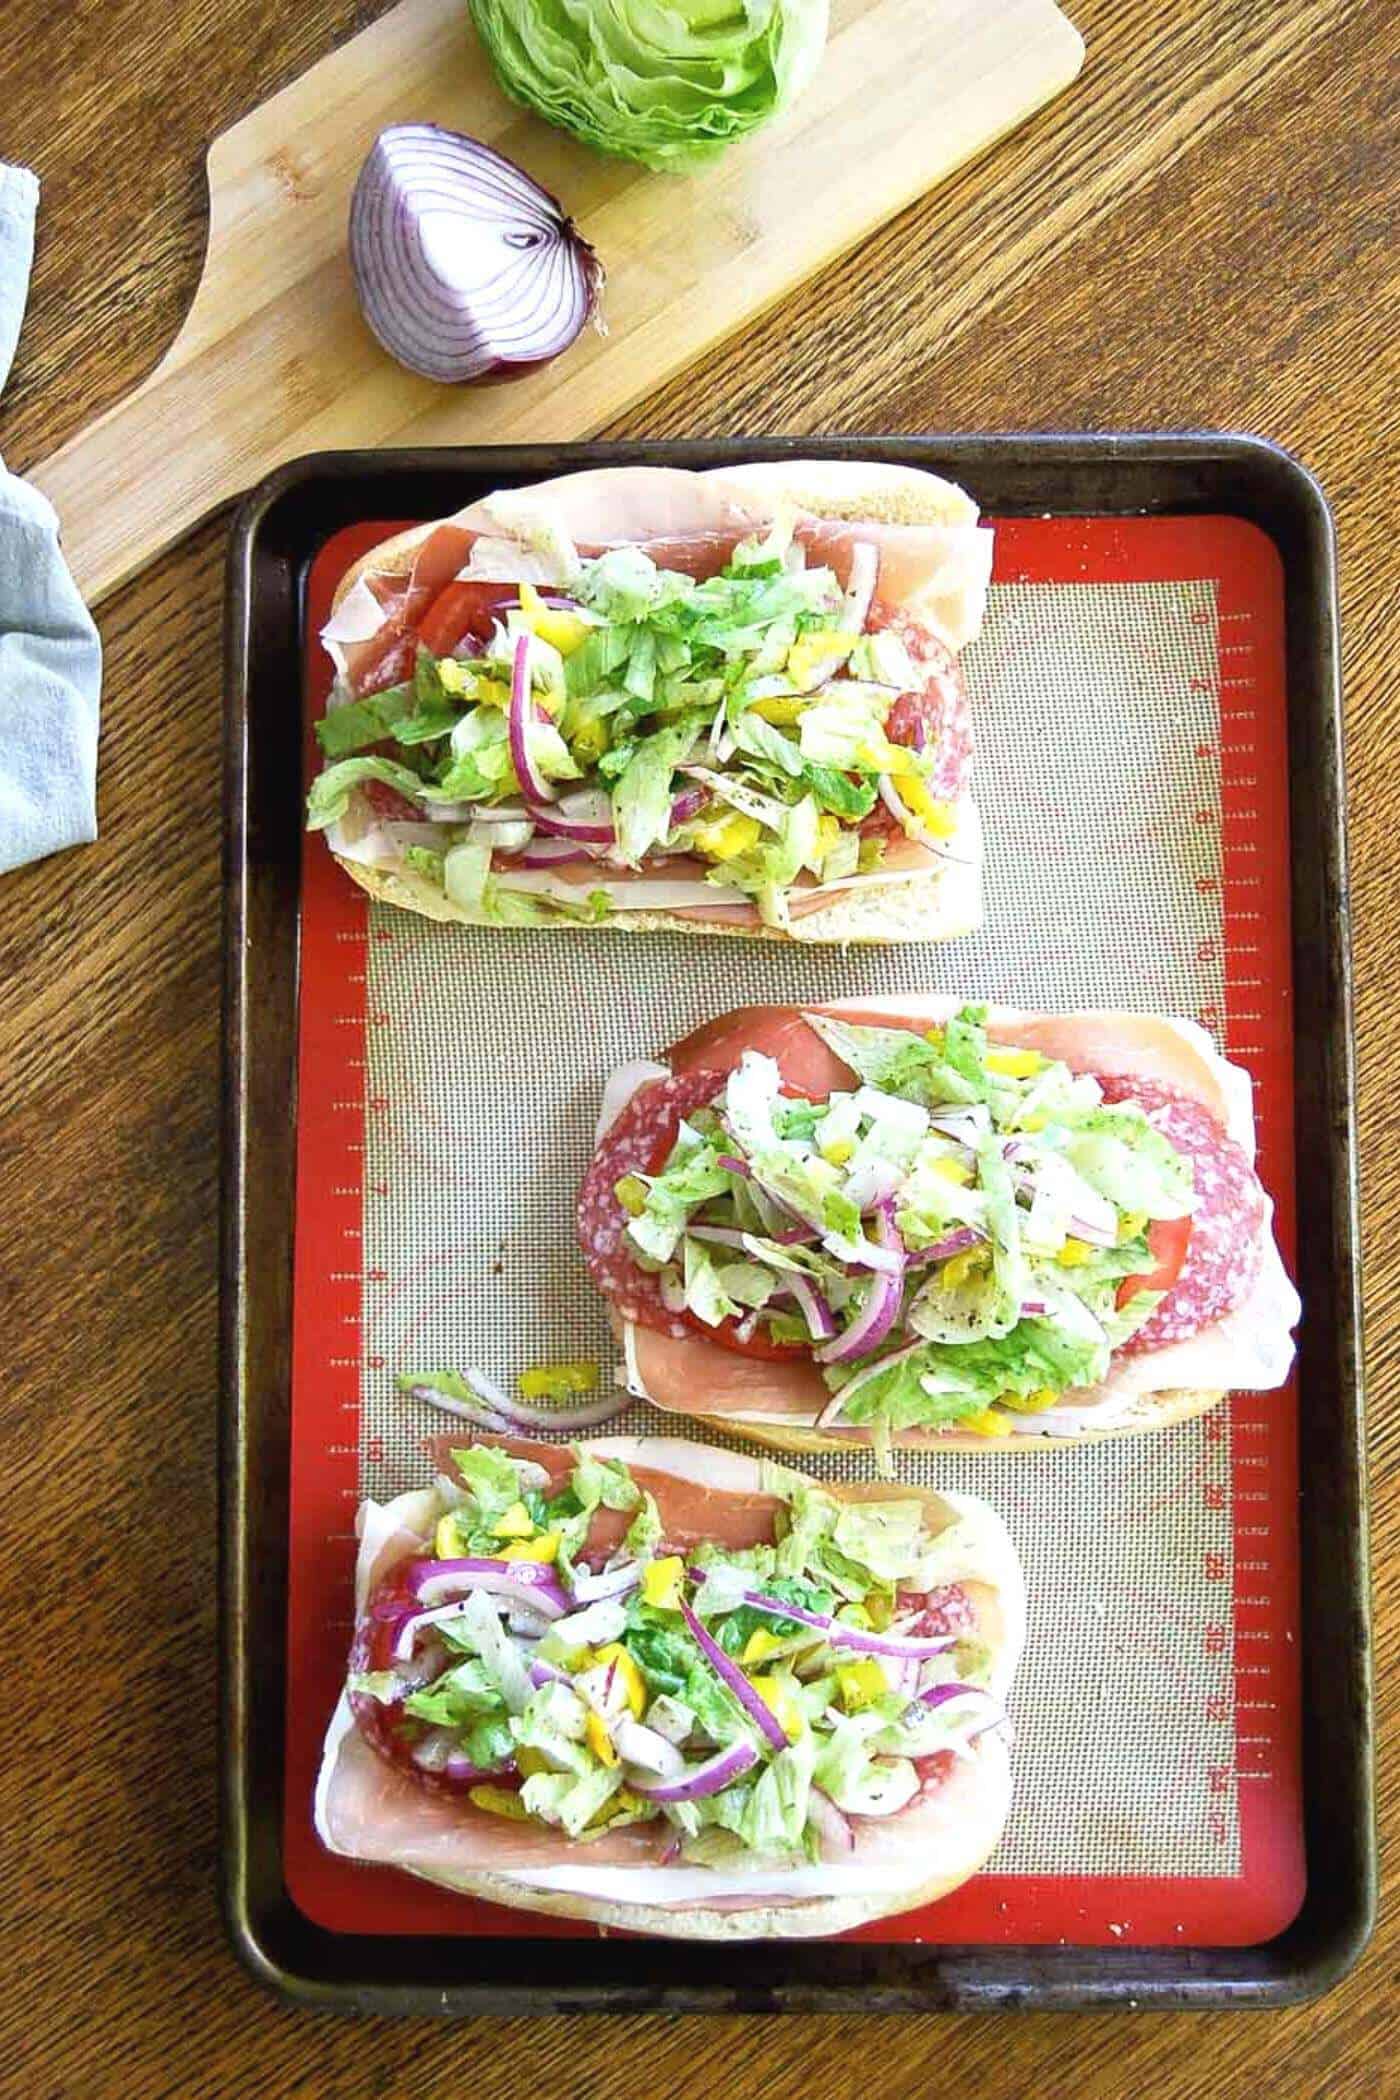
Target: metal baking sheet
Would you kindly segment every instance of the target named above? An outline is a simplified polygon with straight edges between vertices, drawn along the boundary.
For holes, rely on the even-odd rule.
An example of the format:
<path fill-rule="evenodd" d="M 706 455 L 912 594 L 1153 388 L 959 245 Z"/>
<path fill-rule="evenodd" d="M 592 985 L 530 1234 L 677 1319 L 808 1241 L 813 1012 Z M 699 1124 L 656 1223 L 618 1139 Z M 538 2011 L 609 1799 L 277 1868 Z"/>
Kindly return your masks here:
<path fill-rule="evenodd" d="M 321 856 L 305 863 L 300 997 L 315 1016 L 315 1100 L 343 1102 L 339 1126 L 304 1107 L 302 1236 L 297 1323 L 326 1362 L 341 1318 L 356 1322 L 353 1384 L 321 1377 L 315 1421 L 303 1376 L 293 1439 L 283 1394 L 278 1491 L 284 1513 L 289 1444 L 295 1443 L 293 1678 L 306 1702 L 324 1702 L 317 1666 L 340 1639 L 298 1642 L 297 1584 L 305 1565 L 308 1510 L 330 1528 L 321 1568 L 358 1490 L 389 1492 L 412 1479 L 419 1429 L 390 1398 L 392 1355 L 408 1329 L 436 1360 L 488 1360 L 519 1332 L 525 1357 L 549 1348 L 507 1289 L 494 1324 L 472 1323 L 471 1263 L 486 1250 L 490 1220 L 427 1292 L 414 1284 L 445 1235 L 405 1157 L 425 1098 L 441 1101 L 444 1043 L 467 1035 L 488 1058 L 528 1024 L 539 969 L 603 984 L 626 1040 L 598 1044 L 601 1068 L 741 999 L 936 985 L 1059 1005 L 1114 1002 L 1198 1013 L 1257 1074 L 1266 1175 L 1279 1186 L 1291 1133 L 1310 1206 L 1298 1260 L 1309 1313 L 1300 1379 L 1306 1397 L 1318 1309 L 1307 1278 L 1315 1213 L 1304 1102 L 1317 1080 L 1304 1046 L 1319 1020 L 1325 1099 L 1347 1075 L 1344 956 L 1322 892 L 1340 854 L 1338 801 L 1293 811 L 1293 972 L 1316 922 L 1336 963 L 1335 1004 L 1289 1040 L 1287 958 L 1267 953 L 1287 922 L 1289 870 L 1268 890 L 1267 854 L 1284 850 L 1282 727 L 1267 708 L 1268 646 L 1254 607 L 1280 557 L 1288 600 L 1287 736 L 1295 781 L 1301 732 L 1324 754 L 1335 713 L 1327 513 L 1298 468 L 1250 440 L 1001 440 L 800 447 L 917 460 L 962 478 L 1006 525 L 989 629 L 968 667 L 982 731 L 978 781 L 984 808 L 1008 813 L 992 839 L 989 926 L 979 941 L 845 958 L 662 938 L 631 943 L 429 928 L 397 914 L 334 913 L 349 887 Z M 1301 1619 L 1293 1602 L 1292 1468 L 1280 1398 L 1245 1396 L 1192 1430 L 1052 1461 L 1029 1490 L 1016 1460 L 945 1460 L 1016 1522 L 1045 1617 L 1062 1589 L 1103 1716 L 1088 1727 L 1035 1647 L 1020 1690 L 1024 1748 L 1017 1813 L 992 1870 L 926 1918 L 868 1928 L 869 1940 L 738 1956 L 728 1985 L 716 1955 L 672 1948 L 665 1993 L 629 2003 L 733 2003 L 730 1987 L 775 2004 L 1071 2003 L 1296 1995 L 1323 1980 L 1305 1937 L 1329 1898 L 1356 1940 L 1367 1906 L 1364 1715 L 1348 1736 L 1359 1818 L 1351 1891 L 1307 1883 L 1293 1845 L 1299 1690 L 1338 1639 L 1314 1635 L 1309 1511 L 1318 1483 L 1304 1472 Z M 242 861 L 263 817 L 270 850 L 256 1036 L 232 943 L 230 1104 L 245 1161 L 255 1080 L 292 1047 L 279 933 L 296 927 L 297 725 L 258 712 L 264 672 L 291 643 L 310 556 L 345 523 L 435 515 L 485 487 L 611 456 L 711 464 L 722 447 L 619 451 L 312 461 L 279 477 L 244 510 L 233 557 L 234 788 L 268 782 L 266 805 L 232 803 L 231 912 L 247 911 L 259 887 Z M 229 1903 L 239 1943 L 294 1991 L 374 2003 L 424 2003 L 430 1978 L 481 1977 L 480 1954 L 500 1948 L 499 2003 L 520 1933 L 559 1930 L 325 1859 L 301 1841 L 306 1726 L 293 1730 L 284 1850 L 276 1843 L 276 1796 L 250 1798 L 248 1763 L 236 1775 Z M 256 1208 L 258 1256 L 292 1236 L 288 1160 L 275 1198 L 247 1182 L 228 1242 Z M 247 1273 L 229 1275 L 229 1348 L 279 1340 Z M 249 1842 L 256 1828 L 276 1876 L 290 1959 L 268 1945 L 269 1910 L 253 1915 Z M 1047 1521 L 1075 1466 L 1082 1539 L 1056 1566 Z M 527 2001 L 552 1957 L 573 1980 L 594 1940 L 531 1940 Z M 413 992 L 437 960 L 460 996 L 433 1033 Z M 1345 1115 L 1324 1177 L 1350 1227 L 1349 1142 Z M 1078 794 L 1076 853 L 1026 851 Z M 1326 1286 L 1337 1350 L 1346 1351 L 1350 1248 Z M 1095 1557 L 1092 1536 L 1115 1508 L 1134 1532 L 1134 1549 Z M 1167 1609 L 1180 1617 L 1172 1643 L 1132 1642 L 1133 1621 Z M 565 1274 L 547 1294 L 572 1326 L 597 1318 Z M 1054 713 L 1069 648 L 1082 749 Z M 357 1246 L 339 1266 L 312 1253 L 341 1215 Z M 1121 724 L 1109 757 L 1091 765 L 1096 707 Z M 1356 1385 L 1331 1371 L 1333 1450 Z M 583 1113 L 592 1073 L 550 1107 L 550 1124 Z M 1192 1725 L 1150 1725 L 1177 1682 Z M 1327 1958 L 1335 1966 L 1348 1932 L 1334 1921 Z M 236 1711 L 250 1725 L 255 1689 L 244 1682 Z M 567 1241 L 551 1214 L 536 1239 Z M 301 1622 L 332 1605 L 302 1597 Z M 1029 781 L 1027 746 L 1047 754 Z M 470 1133 L 446 1130 L 448 1157 Z"/>

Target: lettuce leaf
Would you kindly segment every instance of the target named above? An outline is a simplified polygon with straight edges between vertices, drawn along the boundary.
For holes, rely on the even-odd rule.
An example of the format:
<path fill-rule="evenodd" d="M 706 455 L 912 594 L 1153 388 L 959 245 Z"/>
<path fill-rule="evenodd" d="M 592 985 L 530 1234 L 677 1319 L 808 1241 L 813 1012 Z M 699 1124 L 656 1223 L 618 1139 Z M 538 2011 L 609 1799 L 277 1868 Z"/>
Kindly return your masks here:
<path fill-rule="evenodd" d="M 687 716 L 641 741 L 614 786 L 612 799 L 615 825 L 621 856 L 627 864 L 636 867 L 650 848 L 664 841 L 669 832 L 673 773 L 695 740 L 700 723 L 696 717 Z"/>

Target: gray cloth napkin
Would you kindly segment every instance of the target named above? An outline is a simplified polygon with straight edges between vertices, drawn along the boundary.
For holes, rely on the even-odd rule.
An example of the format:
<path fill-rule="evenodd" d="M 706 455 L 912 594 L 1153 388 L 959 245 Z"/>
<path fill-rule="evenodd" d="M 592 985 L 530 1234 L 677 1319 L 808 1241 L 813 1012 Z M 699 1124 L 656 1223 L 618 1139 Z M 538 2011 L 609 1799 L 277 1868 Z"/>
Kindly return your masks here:
<path fill-rule="evenodd" d="M 101 661 L 98 634 L 59 549 L 58 521 L 49 502 L 36 490 L 6 470 L 0 458 L 0 872 L 96 837 L 96 768 Z M 11 367 L 27 297 L 39 190 L 37 178 L 26 169 L 0 164 L 0 390 Z"/>

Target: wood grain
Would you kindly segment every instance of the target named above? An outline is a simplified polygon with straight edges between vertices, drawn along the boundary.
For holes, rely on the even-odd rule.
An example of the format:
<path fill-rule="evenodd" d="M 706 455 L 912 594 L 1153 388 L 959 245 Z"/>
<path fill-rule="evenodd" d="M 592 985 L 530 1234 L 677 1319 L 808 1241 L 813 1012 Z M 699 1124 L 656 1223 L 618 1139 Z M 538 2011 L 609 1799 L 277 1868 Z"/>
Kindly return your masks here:
<path fill-rule="evenodd" d="M 71 568 L 94 603 L 221 503 L 293 456 L 357 444 L 489 443 L 585 436 L 828 264 L 1068 84 L 1083 57 L 1079 37 L 1052 0 L 834 0 L 827 53 L 817 79 L 782 118 L 690 179 L 667 178 L 595 153 L 506 100 L 464 20 L 462 0 L 406 0 L 215 141 L 209 152 L 210 228 L 204 271 L 180 333 L 147 381 L 32 472 L 63 518 Z M 416 377 L 387 358 L 362 324 L 344 246 L 350 194 L 371 139 L 404 110 L 483 139 L 559 195 L 607 265 L 606 332 L 588 328 L 566 356 L 507 387 L 444 388 Z"/>
<path fill-rule="evenodd" d="M 294 2017 L 269 2002 L 226 1955 L 214 1905 L 215 1252 L 221 525 L 207 527 L 109 602 L 100 844 L 0 883 L 0 1271 L 5 1343 L 0 1435 L 7 1508 L 3 1622 L 10 1631 L 0 1861 L 0 2091 L 19 2100 L 321 2100 L 490 2088 L 516 2097 L 755 2094 L 852 2100 L 878 2075 L 890 2094 L 973 2090 L 1004 2100 L 1200 2099 L 1367 2100 L 1400 2090 L 1394 1904 L 1362 1968 L 1319 2005 L 1275 2016 L 791 2022 L 660 2020 L 457 2026 Z M 1400 1668 L 1400 1129 L 1396 800 L 1400 793 L 1400 678 L 1393 555 L 1397 448 L 1394 82 L 1400 19 L 1361 0 L 1297 0 L 1289 8 L 1216 0 L 1069 0 L 1090 55 L 1079 89 L 896 223 L 832 282 L 808 289 L 617 425 L 617 433 L 1209 424 L 1260 429 L 1296 449 L 1325 480 L 1341 522 L 1353 814 L 1385 1840 L 1400 1841 L 1400 1778 L 1389 1718 Z M 47 185 L 33 307 L 0 425 L 10 460 L 38 459 L 136 382 L 173 334 L 200 271 L 202 145 L 375 12 L 336 0 L 269 9 L 262 0 L 83 0 L 60 10 L 9 0 L 4 151 L 39 167 Z"/>

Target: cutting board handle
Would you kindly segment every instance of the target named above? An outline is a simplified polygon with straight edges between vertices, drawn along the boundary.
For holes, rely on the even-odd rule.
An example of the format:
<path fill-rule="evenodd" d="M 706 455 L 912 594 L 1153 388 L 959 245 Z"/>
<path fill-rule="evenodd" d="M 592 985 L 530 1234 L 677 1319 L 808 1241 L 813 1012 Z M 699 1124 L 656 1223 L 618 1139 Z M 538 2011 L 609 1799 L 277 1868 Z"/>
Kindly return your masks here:
<path fill-rule="evenodd" d="M 225 419 L 201 421 L 187 388 L 161 367 L 133 392 L 39 466 L 29 477 L 52 502 L 59 516 L 65 553 L 80 590 L 94 604 L 134 575 L 153 554 L 205 518 L 251 478 L 236 470 L 229 443 L 238 436 Z"/>
<path fill-rule="evenodd" d="M 304 398 L 307 363 L 287 339 L 290 314 L 274 302 L 239 321 L 231 355 L 229 310 L 232 275 L 215 191 L 210 236 L 199 285 L 175 340 L 149 377 L 28 474 L 58 512 L 65 554 L 80 589 L 91 604 L 118 588 L 158 553 L 288 457 L 287 428 L 308 423 L 313 405 Z M 353 303 L 346 272 L 345 296 Z"/>

